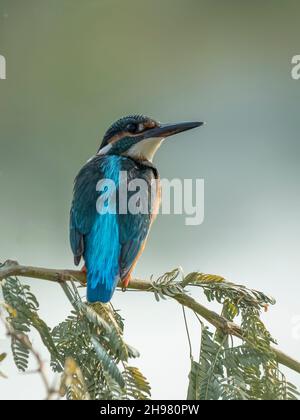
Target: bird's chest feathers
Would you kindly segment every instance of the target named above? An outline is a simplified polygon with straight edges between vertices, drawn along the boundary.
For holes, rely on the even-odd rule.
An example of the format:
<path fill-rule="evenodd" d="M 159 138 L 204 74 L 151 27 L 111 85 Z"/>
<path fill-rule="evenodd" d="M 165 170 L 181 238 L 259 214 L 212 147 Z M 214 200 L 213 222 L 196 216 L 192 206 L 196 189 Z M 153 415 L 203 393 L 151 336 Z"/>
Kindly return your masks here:
<path fill-rule="evenodd" d="M 141 141 L 133 145 L 126 153 L 126 155 L 134 159 L 141 160 L 148 160 L 146 161 L 152 162 L 155 154 L 160 146 L 164 139 L 162 138 L 150 138 Z"/>

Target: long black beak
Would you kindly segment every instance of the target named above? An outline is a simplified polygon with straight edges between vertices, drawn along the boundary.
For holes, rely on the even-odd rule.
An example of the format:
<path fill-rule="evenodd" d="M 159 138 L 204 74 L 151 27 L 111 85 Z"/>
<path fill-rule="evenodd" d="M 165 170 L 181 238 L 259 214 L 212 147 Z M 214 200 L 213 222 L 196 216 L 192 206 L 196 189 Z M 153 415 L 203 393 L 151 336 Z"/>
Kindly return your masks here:
<path fill-rule="evenodd" d="M 201 126 L 205 123 L 201 122 L 184 122 L 180 123 L 172 124 L 161 125 L 152 129 L 146 131 L 143 136 L 144 139 L 151 138 L 165 138 L 176 134 L 196 128 Z"/>

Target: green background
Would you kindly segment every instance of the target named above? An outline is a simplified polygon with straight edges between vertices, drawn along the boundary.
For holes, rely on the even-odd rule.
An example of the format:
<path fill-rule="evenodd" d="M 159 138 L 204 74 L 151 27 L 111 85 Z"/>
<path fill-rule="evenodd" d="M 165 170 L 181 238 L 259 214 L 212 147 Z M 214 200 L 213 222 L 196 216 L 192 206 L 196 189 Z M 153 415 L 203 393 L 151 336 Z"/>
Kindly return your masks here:
<path fill-rule="evenodd" d="M 17 259 L 20 263 L 53 267 L 73 267 L 68 240 L 68 219 L 73 179 L 81 165 L 95 152 L 108 125 L 120 116 L 132 113 L 146 113 L 164 122 L 199 119 L 207 122 L 206 127 L 168 140 L 159 151 L 155 162 L 164 178 L 205 178 L 205 222 L 197 227 L 185 227 L 184 216 L 160 216 L 153 227 L 146 250 L 136 270 L 136 276 L 147 279 L 180 265 L 186 272 L 195 270 L 224 275 L 230 280 L 261 289 L 277 298 L 278 304 L 263 317 L 278 340 L 282 349 L 297 357 L 300 349 L 299 264 L 300 227 L 299 164 L 299 114 L 300 82 L 291 78 L 291 57 L 300 53 L 300 1 L 174 0 L 0 0 L 0 53 L 7 59 L 7 80 L 0 80 L 0 259 Z M 188 348 L 180 308 L 172 302 L 156 304 L 153 297 L 140 293 L 117 293 L 113 302 L 127 320 L 126 333 L 129 342 L 141 351 L 142 357 L 137 363 L 153 384 L 153 398 L 185 398 L 189 365 Z M 0 380 L 0 396 L 25 398 L 42 397 L 44 392 L 37 377 L 19 375 L 12 367 L 6 365 L 7 381 Z M 59 321 L 69 309 L 58 286 L 30 281 L 41 302 L 43 316 L 53 324 Z M 199 328 L 190 317 L 195 352 L 198 348 Z M 2 338 L 0 345 L 5 349 L 9 342 Z M 291 374 L 290 378 L 300 385 L 299 377 Z"/>

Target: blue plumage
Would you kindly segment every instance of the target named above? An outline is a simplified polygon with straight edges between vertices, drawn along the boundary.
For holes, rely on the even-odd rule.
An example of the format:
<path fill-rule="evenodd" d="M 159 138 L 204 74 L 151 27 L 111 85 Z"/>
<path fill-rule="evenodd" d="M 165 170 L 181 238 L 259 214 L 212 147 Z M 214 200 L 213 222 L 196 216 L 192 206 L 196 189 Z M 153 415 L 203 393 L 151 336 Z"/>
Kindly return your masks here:
<path fill-rule="evenodd" d="M 76 265 L 80 263 L 81 256 L 84 258 L 87 271 L 87 298 L 89 302 L 108 302 L 111 298 L 119 280 L 125 278 L 131 270 L 147 236 L 151 223 L 151 208 L 148 214 L 119 214 L 117 205 L 115 214 L 110 213 L 100 214 L 95 207 L 99 201 L 100 193 L 97 189 L 98 182 L 104 179 L 110 179 L 118 188 L 120 171 L 126 171 L 128 178 L 128 182 L 137 177 L 142 178 L 150 185 L 154 177 L 158 176 L 154 167 L 135 162 L 131 159 L 123 156 L 111 155 L 105 156 L 96 156 L 83 167 L 76 178 L 74 188 L 74 196 L 71 210 L 70 227 L 70 239 Z M 128 200 L 135 193 L 128 191 Z M 117 189 L 115 198 L 117 204 L 119 198 Z"/>

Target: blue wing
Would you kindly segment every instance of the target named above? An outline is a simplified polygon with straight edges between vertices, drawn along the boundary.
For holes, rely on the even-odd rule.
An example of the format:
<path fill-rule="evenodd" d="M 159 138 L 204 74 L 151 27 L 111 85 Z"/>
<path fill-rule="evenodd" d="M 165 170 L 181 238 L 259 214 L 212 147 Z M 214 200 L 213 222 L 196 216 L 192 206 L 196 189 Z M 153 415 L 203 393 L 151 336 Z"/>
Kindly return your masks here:
<path fill-rule="evenodd" d="M 75 265 L 79 265 L 81 259 L 84 253 L 84 238 L 91 230 L 97 215 L 96 210 L 96 202 L 97 198 L 96 183 L 103 177 L 103 173 L 101 170 L 101 165 L 97 165 L 97 161 L 93 159 L 84 166 L 80 171 L 75 180 L 74 187 L 72 204 L 70 214 L 70 240 L 71 248 L 73 252 Z"/>
<path fill-rule="evenodd" d="M 147 185 L 147 191 L 143 191 L 146 202 L 144 204 L 148 213 L 145 214 L 141 213 L 133 214 L 129 213 L 125 215 L 119 213 L 119 222 L 121 251 L 120 260 L 120 276 L 123 280 L 130 273 L 144 247 L 152 221 L 151 194 L 151 186 L 153 182 L 158 176 L 156 169 L 151 164 L 146 166 L 142 163 L 134 162 L 130 160 L 122 165 L 127 169 L 128 182 L 138 178 L 145 181 L 145 185 Z M 136 191 L 128 191 L 128 202 L 136 193 Z"/>

